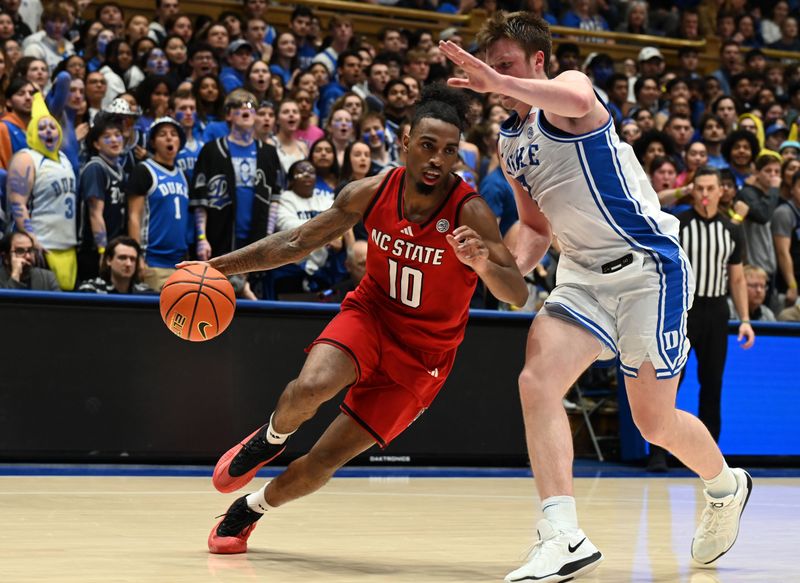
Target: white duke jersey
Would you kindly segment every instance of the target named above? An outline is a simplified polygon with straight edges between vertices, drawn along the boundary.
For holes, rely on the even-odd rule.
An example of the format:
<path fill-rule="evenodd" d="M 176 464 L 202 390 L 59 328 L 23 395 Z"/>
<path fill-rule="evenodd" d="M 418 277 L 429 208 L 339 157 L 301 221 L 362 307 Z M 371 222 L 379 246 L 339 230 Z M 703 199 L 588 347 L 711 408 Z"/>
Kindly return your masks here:
<path fill-rule="evenodd" d="M 562 249 L 559 267 L 559 282 L 567 283 L 574 271 L 577 278 L 603 273 L 603 266 L 630 253 L 632 249 L 645 252 L 653 251 L 671 261 L 678 261 L 681 249 L 678 239 L 679 222 L 676 218 L 662 211 L 656 194 L 629 145 L 618 140 L 611 117 L 600 129 L 581 135 L 569 135 L 551 125 L 540 110 L 533 108 L 523 123 L 514 112 L 500 129 L 499 151 L 507 172 L 528 192 L 549 221 Z"/>
<path fill-rule="evenodd" d="M 31 219 L 34 232 L 41 243 L 46 249 L 61 250 L 68 249 L 77 245 L 77 231 L 76 210 L 77 195 L 75 174 L 71 164 L 63 152 L 59 152 L 59 163 L 32 149 L 25 149 L 34 162 L 35 178 L 29 202 Z"/>
<path fill-rule="evenodd" d="M 534 108 L 523 121 L 515 113 L 500 126 L 499 151 L 508 175 L 518 182 L 537 204 L 549 222 L 562 250 L 557 271 L 557 288 L 545 304 L 547 310 L 565 313 L 592 331 L 611 351 L 619 354 L 623 372 L 634 377 L 642 360 L 651 359 L 660 378 L 677 375 L 688 353 L 688 343 L 685 339 L 685 314 L 691 304 L 694 282 L 688 262 L 678 240 L 679 220 L 661 210 L 657 196 L 629 145 L 618 140 L 611 117 L 602 127 L 581 135 L 571 135 L 551 125 L 541 110 Z"/>

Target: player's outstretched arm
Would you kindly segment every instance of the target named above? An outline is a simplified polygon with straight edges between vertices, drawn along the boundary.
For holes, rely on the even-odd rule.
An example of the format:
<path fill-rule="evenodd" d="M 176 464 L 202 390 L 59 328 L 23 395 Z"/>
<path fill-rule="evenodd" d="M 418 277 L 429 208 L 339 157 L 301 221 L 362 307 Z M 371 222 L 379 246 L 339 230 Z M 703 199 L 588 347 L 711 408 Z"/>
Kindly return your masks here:
<path fill-rule="evenodd" d="M 481 198 L 476 197 L 467 202 L 461 210 L 460 221 L 461 225 L 453 231 L 452 235 L 447 235 L 447 239 L 461 262 L 471 267 L 484 282 L 493 295 L 502 301 L 518 306 L 524 305 L 528 297 L 528 289 L 511 253 L 502 241 L 495 216 L 486 202 Z"/>
<path fill-rule="evenodd" d="M 331 208 L 298 227 L 270 235 L 245 247 L 222 256 L 211 259 L 208 264 L 226 275 L 231 275 L 271 269 L 301 260 L 311 252 L 340 237 L 361 219 L 384 176 L 375 176 L 350 183 L 340 192 Z M 181 262 L 177 267 L 183 267 L 197 262 Z"/>
<path fill-rule="evenodd" d="M 440 42 L 440 50 L 455 64 L 462 67 L 468 78 L 449 78 L 447 84 L 453 87 L 470 89 L 479 92 L 499 93 L 550 113 L 567 118 L 582 118 L 594 111 L 598 103 L 591 82 L 587 76 L 578 71 L 566 71 L 553 79 L 524 79 L 502 74 L 504 63 L 497 63 L 499 71 L 495 71 L 490 66 L 451 42 Z"/>

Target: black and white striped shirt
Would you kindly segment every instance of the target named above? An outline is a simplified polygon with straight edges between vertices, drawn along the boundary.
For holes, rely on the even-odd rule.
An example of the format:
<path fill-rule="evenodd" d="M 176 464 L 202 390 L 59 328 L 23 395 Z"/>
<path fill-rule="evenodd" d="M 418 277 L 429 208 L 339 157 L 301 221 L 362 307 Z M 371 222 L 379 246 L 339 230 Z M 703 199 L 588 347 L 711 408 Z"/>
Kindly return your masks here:
<path fill-rule="evenodd" d="M 728 264 L 741 264 L 744 239 L 741 227 L 732 223 L 718 214 L 711 219 L 706 219 L 692 209 L 678 215 L 680 222 L 680 242 L 690 261 L 696 280 L 695 296 L 709 298 L 726 297 L 728 292 Z"/>

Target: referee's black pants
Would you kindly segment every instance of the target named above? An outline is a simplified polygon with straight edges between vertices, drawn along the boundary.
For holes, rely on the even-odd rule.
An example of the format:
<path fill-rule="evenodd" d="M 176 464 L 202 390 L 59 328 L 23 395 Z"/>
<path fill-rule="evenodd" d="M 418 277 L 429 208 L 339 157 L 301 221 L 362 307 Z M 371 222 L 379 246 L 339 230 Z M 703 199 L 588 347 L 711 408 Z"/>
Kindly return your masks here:
<path fill-rule="evenodd" d="M 708 298 L 695 296 L 693 306 L 688 313 L 687 326 L 687 334 L 696 356 L 699 387 L 699 418 L 704 423 L 715 440 L 718 441 L 721 429 L 721 394 L 723 373 L 727 355 L 729 310 L 726 297 Z"/>

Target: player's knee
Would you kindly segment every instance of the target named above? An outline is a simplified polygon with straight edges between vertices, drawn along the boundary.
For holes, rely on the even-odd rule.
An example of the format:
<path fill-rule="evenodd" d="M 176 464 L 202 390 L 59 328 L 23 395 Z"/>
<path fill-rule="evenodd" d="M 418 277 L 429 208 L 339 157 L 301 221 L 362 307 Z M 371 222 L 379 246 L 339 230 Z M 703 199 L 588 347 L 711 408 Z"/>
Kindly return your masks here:
<path fill-rule="evenodd" d="M 671 430 L 668 424 L 664 420 L 654 416 L 640 416 L 635 418 L 636 424 L 643 438 L 650 443 L 656 445 L 664 447 L 668 445 Z"/>
<path fill-rule="evenodd" d="M 543 380 L 545 377 L 534 370 L 525 367 L 518 378 L 519 389 L 521 401 L 524 407 L 532 406 L 552 398 L 551 391 L 548 390 L 547 383 Z"/>
<path fill-rule="evenodd" d="M 321 373 L 303 373 L 286 388 L 294 402 L 298 404 L 303 403 L 309 403 L 318 405 L 329 398 L 331 388 L 329 380 Z"/>

